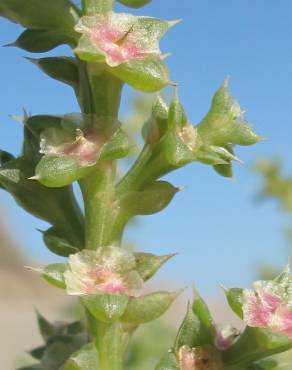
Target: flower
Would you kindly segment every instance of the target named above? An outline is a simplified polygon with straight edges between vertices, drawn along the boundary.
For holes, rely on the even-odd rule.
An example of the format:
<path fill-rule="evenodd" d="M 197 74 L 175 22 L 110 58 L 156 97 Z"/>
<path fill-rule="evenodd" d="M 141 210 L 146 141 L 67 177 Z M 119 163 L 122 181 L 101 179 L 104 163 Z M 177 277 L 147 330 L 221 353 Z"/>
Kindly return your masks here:
<path fill-rule="evenodd" d="M 74 29 L 84 35 L 83 39 L 76 50 L 77 53 L 83 50 L 96 55 L 100 57 L 104 57 L 107 64 L 112 67 L 116 67 L 125 62 L 142 59 L 149 57 L 161 56 L 159 45 L 159 40 L 170 27 L 177 23 L 177 21 L 169 22 L 150 17 L 137 17 L 132 14 L 108 12 L 109 13 L 90 16 L 82 17 Z"/>
<path fill-rule="evenodd" d="M 225 325 L 221 327 L 216 327 L 215 338 L 215 345 L 218 350 L 223 351 L 227 349 L 233 344 L 240 334 L 238 330 L 230 325 Z"/>
<path fill-rule="evenodd" d="M 195 151 L 197 145 L 198 140 L 197 142 L 198 137 L 197 130 L 194 126 L 189 123 L 188 122 L 185 126 L 178 131 L 178 134 L 183 143 L 187 146 L 190 151 Z"/>
<path fill-rule="evenodd" d="M 292 338 L 292 275 L 288 266 L 283 273 L 278 276 L 275 280 L 267 281 L 259 281 L 254 284 L 254 290 L 244 290 L 243 295 L 243 309 L 244 319 L 248 326 L 254 327 L 265 328 L 286 335 L 290 338 Z"/>
<path fill-rule="evenodd" d="M 76 295 L 81 296 L 101 294 L 116 294 L 132 296 L 137 296 L 143 284 L 143 280 L 135 269 L 136 267 L 136 261 L 133 254 L 119 247 L 108 246 L 108 247 L 99 248 L 97 251 L 85 250 L 69 256 L 69 269 L 64 275 L 68 295 Z"/>
<path fill-rule="evenodd" d="M 41 134 L 40 151 L 41 154 L 47 154 L 45 155 L 54 154 L 67 155 L 75 157 L 81 165 L 90 166 L 95 164 L 99 156 L 101 144 L 99 139 L 97 135 L 93 132 L 89 133 L 85 133 L 80 129 L 76 127 L 75 132 L 64 132 L 64 130 L 55 128 L 48 128 Z"/>

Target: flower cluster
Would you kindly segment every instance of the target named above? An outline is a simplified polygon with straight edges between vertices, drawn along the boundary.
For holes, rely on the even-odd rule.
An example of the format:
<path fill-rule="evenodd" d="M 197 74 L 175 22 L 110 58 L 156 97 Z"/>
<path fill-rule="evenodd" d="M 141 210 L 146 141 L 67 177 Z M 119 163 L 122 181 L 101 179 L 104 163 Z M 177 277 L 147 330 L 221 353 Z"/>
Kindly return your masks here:
<path fill-rule="evenodd" d="M 100 248 L 96 251 L 84 250 L 76 254 L 70 255 L 69 260 L 69 265 L 70 269 L 64 273 L 65 281 L 68 294 L 81 296 L 101 294 L 119 294 L 131 296 L 138 296 L 143 285 L 143 281 L 139 274 L 135 269 L 136 265 L 135 257 L 132 253 L 128 252 L 121 248 L 109 246 L 104 248 Z"/>
<path fill-rule="evenodd" d="M 243 309 L 244 319 L 248 326 L 262 328 L 266 328 L 285 335 L 292 339 L 292 275 L 288 266 L 287 269 L 278 277 L 274 280 L 268 281 L 259 281 L 254 284 L 254 290 L 244 290 L 243 295 Z"/>

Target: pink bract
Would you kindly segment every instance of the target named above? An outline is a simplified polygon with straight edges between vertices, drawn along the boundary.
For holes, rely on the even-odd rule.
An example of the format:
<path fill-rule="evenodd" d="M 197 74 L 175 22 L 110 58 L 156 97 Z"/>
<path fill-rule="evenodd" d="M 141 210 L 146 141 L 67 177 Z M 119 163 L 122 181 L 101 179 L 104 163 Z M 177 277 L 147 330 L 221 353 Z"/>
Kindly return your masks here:
<path fill-rule="evenodd" d="M 135 42 L 131 36 L 131 28 L 126 32 L 121 31 L 117 29 L 111 28 L 109 24 L 102 24 L 88 31 L 91 39 L 95 46 L 99 48 L 104 54 L 106 58 L 107 63 L 111 66 L 117 66 L 127 61 L 144 58 L 148 56 L 150 53 L 138 46 Z"/>
<path fill-rule="evenodd" d="M 288 305 L 288 302 L 282 297 L 266 289 L 262 288 L 255 291 L 246 290 L 244 293 L 244 304 L 243 306 L 244 318 L 248 326 L 255 327 L 266 328 L 286 335 L 292 338 L 292 312 Z"/>

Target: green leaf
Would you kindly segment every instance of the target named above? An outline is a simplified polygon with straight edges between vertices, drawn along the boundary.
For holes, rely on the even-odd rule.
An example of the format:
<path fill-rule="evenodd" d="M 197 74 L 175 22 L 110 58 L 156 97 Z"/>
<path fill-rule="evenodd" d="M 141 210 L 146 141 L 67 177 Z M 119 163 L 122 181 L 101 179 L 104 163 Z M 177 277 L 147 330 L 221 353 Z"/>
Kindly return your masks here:
<path fill-rule="evenodd" d="M 55 155 L 45 155 L 41 160 L 37 166 L 35 172 L 35 176 L 31 179 L 38 180 L 42 184 L 48 187 L 52 188 L 56 188 L 63 187 L 72 183 L 87 175 L 93 170 L 94 166 L 82 166 L 78 160 L 72 156 L 66 155 Z"/>
<path fill-rule="evenodd" d="M 230 307 L 237 316 L 241 319 L 243 319 L 243 312 L 242 308 L 243 304 L 243 289 L 239 288 L 225 289 L 224 287 L 224 292 L 226 296 L 228 303 Z"/>
<path fill-rule="evenodd" d="M 71 187 L 56 189 L 50 189 L 35 181 L 27 179 L 33 175 L 34 167 L 34 163 L 28 161 L 22 158 L 8 162 L 0 168 L 0 183 L 14 198 L 18 204 L 28 212 L 35 216 L 44 220 L 55 226 L 71 243 L 78 245 L 84 245 L 83 222 L 81 214 L 77 204 Z"/>
<path fill-rule="evenodd" d="M 59 230 L 54 227 L 52 227 L 43 233 L 43 238 L 44 242 L 50 251 L 57 255 L 64 257 L 68 257 L 71 254 L 77 253 L 81 248 L 82 247 L 78 248 L 76 246 L 72 246 L 66 238 L 61 234 Z"/>
<path fill-rule="evenodd" d="M 292 348 L 292 340 L 287 336 L 275 333 L 268 330 L 256 328 L 247 327 L 243 333 L 233 346 L 223 352 L 223 363 L 229 366 L 234 366 L 240 364 L 251 364 L 256 361 L 269 357 L 276 354 L 284 352 Z"/>
<path fill-rule="evenodd" d="M 68 44 L 74 47 L 76 44 L 76 36 L 52 29 L 27 29 L 23 31 L 16 41 L 6 46 L 12 46 L 17 47 L 29 52 L 36 53 L 40 53 L 49 51 L 60 45 L 64 44 Z"/>
<path fill-rule="evenodd" d="M 272 359 L 267 359 L 269 360 L 265 360 L 258 362 L 258 363 L 251 366 L 250 366 L 248 370 L 281 370 L 285 370 L 281 368 L 283 367 L 278 367 L 278 362 Z"/>
<path fill-rule="evenodd" d="M 169 78 L 169 74 L 168 70 L 166 66 L 162 60 L 158 58 L 149 58 L 145 60 L 136 60 L 124 63 L 117 67 L 109 68 L 109 72 L 110 72 L 120 79 L 134 88 L 141 91 L 150 93 L 159 91 L 166 86 L 170 84 Z"/>
<path fill-rule="evenodd" d="M 133 8 L 139 8 L 144 6 L 150 3 L 153 0 L 118 0 L 120 3 L 126 6 Z"/>
<path fill-rule="evenodd" d="M 222 165 L 215 165 L 214 168 L 217 173 L 222 176 L 227 178 L 231 178 L 233 177 L 233 173 L 232 166 L 231 164 L 224 164 Z"/>
<path fill-rule="evenodd" d="M 42 275 L 44 278 L 46 280 L 52 285 L 58 288 L 65 289 L 66 287 L 64 276 L 64 274 L 68 269 L 68 264 L 58 263 L 54 264 L 51 264 L 45 267 L 42 271 Z"/>
<path fill-rule="evenodd" d="M 140 252 L 136 252 L 138 253 L 134 253 L 136 261 L 136 269 L 139 274 L 144 281 L 146 281 L 153 277 L 158 270 L 171 258 L 177 254 L 172 254 L 161 256 L 157 256 L 153 254 Z"/>
<path fill-rule="evenodd" d="M 41 312 L 36 311 L 37 317 L 37 321 L 40 333 L 44 340 L 47 341 L 47 339 L 55 334 L 55 329 L 54 325 L 49 322 L 44 316 L 39 313 Z"/>
<path fill-rule="evenodd" d="M 201 336 L 201 324 L 198 318 L 194 314 L 192 308 L 189 303 L 186 314 L 179 329 L 175 340 L 174 349 L 177 352 L 182 346 L 186 345 L 191 348 L 202 345 Z"/>
<path fill-rule="evenodd" d="M 37 66 L 49 76 L 55 79 L 65 83 L 69 85 L 75 89 L 77 89 L 79 85 L 79 74 L 77 64 L 75 59 L 70 57 L 49 57 L 45 58 L 38 59 L 30 58 L 26 58 Z"/>
<path fill-rule="evenodd" d="M 42 156 L 40 153 L 40 139 L 41 133 L 45 130 L 49 128 L 60 128 L 62 121 L 62 117 L 58 116 L 43 115 L 29 116 L 25 115 L 23 118 L 24 130 L 24 134 L 23 155 L 27 160 L 32 161 L 36 164 L 38 163 Z"/>
<path fill-rule="evenodd" d="M 98 320 L 105 322 L 112 322 L 118 320 L 124 313 L 126 309 L 129 300 L 128 296 L 123 295 L 111 294 L 99 294 L 92 296 L 87 296 L 82 298 L 82 302 L 94 317 Z"/>
<path fill-rule="evenodd" d="M 47 346 L 41 361 L 41 364 L 45 370 L 51 370 L 60 369 L 64 365 L 70 356 L 81 348 L 85 345 L 88 339 L 87 335 L 81 334 L 73 336 L 68 336 L 64 335 L 56 336 L 51 337 L 47 343 Z"/>
<path fill-rule="evenodd" d="M 185 111 L 183 107 L 178 98 L 177 92 L 176 92 L 173 100 L 169 108 L 169 116 L 168 114 L 169 127 L 174 128 L 179 127 L 183 127 L 188 123 L 188 119 Z"/>
<path fill-rule="evenodd" d="M 0 15 L 7 18 L 12 21 L 20 24 L 25 27 L 30 28 L 49 29 L 66 30 L 74 33 L 73 28 L 79 17 L 75 6 L 68 0 L 52 0 L 48 1 L 38 0 L 26 0 L 25 2 L 22 0 L 1 0 L 0 7 Z"/>
<path fill-rule="evenodd" d="M 207 305 L 206 304 L 202 298 L 196 290 L 194 290 L 194 299 L 192 307 L 192 309 L 194 313 L 198 318 L 205 328 L 206 334 L 209 338 L 209 344 L 212 344 L 214 341 L 215 329 L 213 319 Z"/>
<path fill-rule="evenodd" d="M 168 206 L 171 201 L 175 195 L 179 190 L 166 181 L 156 181 L 151 184 L 141 191 L 133 191 L 123 196 L 121 200 L 121 204 L 124 210 L 131 216 L 136 215 L 147 215 L 156 213 L 161 211 Z"/>
<path fill-rule="evenodd" d="M 166 132 L 168 128 L 168 108 L 166 104 L 160 96 L 157 97 L 153 104 L 152 109 L 152 113 L 151 117 L 144 125 L 142 129 L 142 136 L 145 141 L 151 145 L 159 142 L 159 141 Z"/>
<path fill-rule="evenodd" d="M 155 370 L 179 370 L 179 368 L 177 365 L 177 361 L 175 355 L 172 353 L 167 353 L 160 361 L 158 365 L 156 366 Z"/>
<path fill-rule="evenodd" d="M 14 159 L 13 155 L 5 151 L 1 150 L 0 151 L 0 168 L 8 162 Z"/>
<path fill-rule="evenodd" d="M 38 347 L 30 351 L 29 353 L 33 358 L 37 360 L 41 360 L 42 356 L 43 357 L 46 347 L 47 346 L 41 346 L 39 347 Z"/>
<path fill-rule="evenodd" d="M 92 343 L 90 343 L 81 348 L 79 351 L 70 356 L 70 357 L 62 368 L 62 370 L 94 370 L 99 368 L 98 365 L 98 355 L 97 351 L 95 347 Z"/>
<path fill-rule="evenodd" d="M 99 160 L 102 161 L 117 159 L 122 158 L 128 155 L 129 152 L 131 147 L 128 136 L 127 136 L 123 130 L 119 129 L 117 129 L 108 140 L 102 147 L 100 154 Z"/>
<path fill-rule="evenodd" d="M 180 292 L 178 293 L 160 292 L 156 292 L 141 297 L 135 298 L 136 297 L 131 298 L 124 314 L 121 319 L 125 322 L 136 324 L 140 324 L 152 321 L 163 315 L 172 303 L 176 298 Z"/>

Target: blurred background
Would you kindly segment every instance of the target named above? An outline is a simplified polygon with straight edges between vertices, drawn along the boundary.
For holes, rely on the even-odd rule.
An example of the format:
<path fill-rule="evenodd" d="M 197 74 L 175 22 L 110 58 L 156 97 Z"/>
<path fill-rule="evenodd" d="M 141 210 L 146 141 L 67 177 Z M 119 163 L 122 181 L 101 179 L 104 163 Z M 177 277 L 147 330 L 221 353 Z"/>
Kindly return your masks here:
<path fill-rule="evenodd" d="M 255 146 L 237 149 L 237 155 L 245 162 L 244 166 L 235 164 L 233 182 L 220 177 L 209 167 L 199 164 L 191 165 L 167 177 L 174 185 L 184 187 L 167 209 L 161 213 L 141 220 L 127 230 L 126 240 L 141 250 L 162 254 L 178 252 L 178 256 L 168 263 L 152 283 L 156 286 L 176 288 L 194 283 L 211 305 L 218 321 L 233 321 L 234 317 L 228 312 L 217 282 L 230 286 L 248 286 L 258 276 L 271 276 L 286 264 L 292 249 L 289 229 L 292 225 L 292 121 L 292 4 L 290 0 L 274 1 L 187 0 L 175 1 L 153 0 L 153 3 L 136 13 L 151 15 L 168 19 L 183 18 L 183 22 L 170 31 L 162 42 L 162 51 L 174 53 L 168 60 L 172 80 L 179 82 L 179 93 L 191 122 L 198 123 L 208 110 L 213 94 L 227 76 L 231 77 L 231 92 L 246 112 L 246 119 L 254 125 L 255 131 L 268 140 Z M 34 275 L 24 270 L 23 265 L 37 266 L 58 260 L 43 245 L 40 233 L 35 229 L 46 229 L 45 224 L 22 211 L 7 193 L 0 191 L 0 362 L 0 369 L 11 370 L 24 360 L 22 353 L 40 342 L 34 317 L 34 306 L 51 319 L 75 316 L 69 311 L 72 303 L 63 293 L 51 288 Z M 9 115 L 21 115 L 23 107 L 31 113 L 60 114 L 79 111 L 72 90 L 42 74 L 33 64 L 22 58 L 29 54 L 14 48 L 0 48 L 1 67 L 0 72 L 1 89 L 0 112 L 0 148 L 17 154 L 20 149 L 22 130 L 19 124 L 11 119 Z M 125 88 L 120 118 L 131 131 L 138 130 L 148 105 L 136 105 L 146 97 L 136 95 L 131 89 Z M 0 18 L 0 45 L 14 42 L 22 28 Z M 174 323 L 181 321 L 188 291 L 179 303 L 179 309 L 172 310 L 169 315 Z M 136 126 L 132 128 L 133 116 L 128 114 L 133 103 L 138 108 Z M 59 47 L 48 55 L 69 55 L 68 47 Z M 171 345 L 172 336 L 168 334 L 164 346 Z M 118 10 L 126 10 L 121 5 Z"/>

